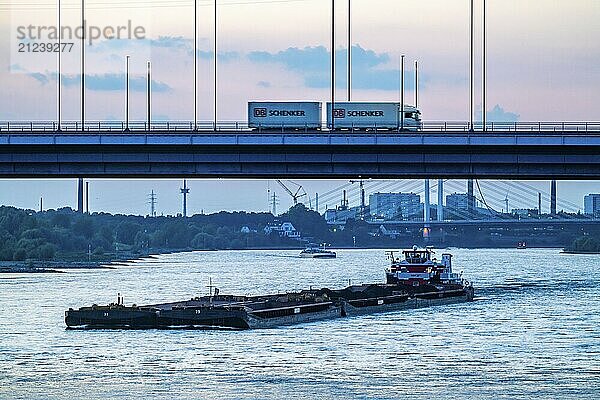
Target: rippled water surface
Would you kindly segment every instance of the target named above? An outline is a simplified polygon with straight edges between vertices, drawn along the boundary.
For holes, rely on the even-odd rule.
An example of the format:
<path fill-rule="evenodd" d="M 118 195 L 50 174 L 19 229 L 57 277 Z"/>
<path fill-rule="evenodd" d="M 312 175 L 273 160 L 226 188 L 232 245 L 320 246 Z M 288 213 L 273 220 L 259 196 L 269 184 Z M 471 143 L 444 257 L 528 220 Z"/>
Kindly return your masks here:
<path fill-rule="evenodd" d="M 295 259 L 296 251 L 203 252 L 167 255 L 131 263 L 115 270 L 73 271 L 61 274 L 0 274 L 0 398 L 38 399 L 70 398 L 279 399 L 345 398 L 484 399 L 521 398 L 563 399 L 600 398 L 600 255 L 560 255 L 558 250 L 477 250 L 453 249 L 455 267 L 475 283 L 478 302 L 397 312 L 255 331 L 65 331 L 64 312 L 69 307 L 115 302 L 117 291 L 125 295 L 125 302 L 141 304 L 184 299 L 206 293 L 209 276 L 223 293 L 252 294 L 301 289 L 311 286 L 343 287 L 351 279 L 353 283 L 381 281 L 386 261 L 383 250 L 339 251 L 337 260 Z"/>

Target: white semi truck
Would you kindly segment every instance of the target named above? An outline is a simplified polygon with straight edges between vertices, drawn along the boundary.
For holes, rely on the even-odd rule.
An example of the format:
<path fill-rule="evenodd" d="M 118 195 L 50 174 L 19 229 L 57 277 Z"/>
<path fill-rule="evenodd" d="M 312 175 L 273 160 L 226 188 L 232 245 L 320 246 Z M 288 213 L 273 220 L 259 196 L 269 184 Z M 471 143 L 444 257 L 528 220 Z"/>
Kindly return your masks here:
<path fill-rule="evenodd" d="M 420 129 L 421 123 L 420 111 L 413 106 L 405 105 L 402 108 L 400 103 L 394 102 L 336 102 L 333 114 L 334 117 L 332 125 L 332 107 L 330 102 L 327 102 L 327 125 L 329 129 L 358 130 L 395 130 L 402 129 L 412 131 L 416 131 Z"/>
<path fill-rule="evenodd" d="M 325 126 L 329 129 L 350 131 L 363 130 L 399 130 L 416 131 L 421 128 L 421 112 L 416 108 L 409 105 L 402 106 L 397 102 L 335 102 L 334 122 L 332 125 L 332 109 L 330 101 L 326 105 L 325 115 L 323 115 L 322 104 L 318 102 L 303 101 L 293 102 L 258 102 L 254 101 L 248 103 L 248 125 L 250 129 L 267 130 L 279 129 L 302 130 L 320 130 Z M 321 121 L 326 121 L 325 125 Z"/>

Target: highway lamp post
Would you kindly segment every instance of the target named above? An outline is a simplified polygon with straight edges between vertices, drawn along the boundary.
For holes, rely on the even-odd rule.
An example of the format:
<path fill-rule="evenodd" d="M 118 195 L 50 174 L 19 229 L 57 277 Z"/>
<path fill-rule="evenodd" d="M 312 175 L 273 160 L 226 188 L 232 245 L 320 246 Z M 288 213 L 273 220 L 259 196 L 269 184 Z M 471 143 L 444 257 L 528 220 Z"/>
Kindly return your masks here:
<path fill-rule="evenodd" d="M 332 0 L 331 29 L 331 131 L 335 130 L 335 75 L 335 0 Z"/>
<path fill-rule="evenodd" d="M 197 9 L 198 7 L 197 0 L 194 0 L 194 49 L 193 53 L 194 59 L 194 113 L 193 111 L 194 119 L 194 131 L 198 130 L 197 105 L 198 90 L 197 85 L 197 73 L 198 75 L 197 58 L 198 56 L 197 51 L 198 43 L 197 45 L 198 34 L 197 29 L 198 31 L 197 20 L 198 16 L 197 15 Z"/>
<path fill-rule="evenodd" d="M 415 61 L 415 100 L 414 98 L 415 104 L 415 108 L 418 108 L 418 83 L 419 85 L 418 76 L 418 61 Z"/>
<path fill-rule="evenodd" d="M 129 111 L 130 103 L 130 57 L 128 54 L 126 57 L 126 112 L 125 131 L 129 131 L 130 109 Z"/>
<path fill-rule="evenodd" d="M 214 130 L 217 131 L 218 107 L 218 52 L 218 13 L 217 0 L 214 0 Z"/>
<path fill-rule="evenodd" d="M 470 95 L 470 104 L 469 127 L 469 131 L 474 131 L 474 0 L 470 0 Z"/>
<path fill-rule="evenodd" d="M 151 131 L 151 77 L 151 63 L 149 60 L 147 63 L 147 132 Z"/>
<path fill-rule="evenodd" d="M 486 85 L 487 81 L 486 77 L 487 59 L 486 26 L 486 0 L 482 0 L 483 4 L 483 10 L 482 29 L 483 33 L 482 44 L 482 130 L 485 131 L 487 130 L 487 119 L 486 94 Z"/>
<path fill-rule="evenodd" d="M 352 41 L 351 30 L 351 21 L 352 23 L 351 14 L 351 0 L 348 0 L 348 22 L 347 26 L 348 34 L 347 67 L 347 101 L 350 102 L 351 100 L 351 92 L 352 84 L 351 86 L 352 78 L 352 46 L 351 39 Z"/>
<path fill-rule="evenodd" d="M 58 42 L 57 63 L 58 63 L 57 68 L 57 119 L 57 131 L 61 131 L 62 127 L 62 112 L 61 108 L 62 102 L 62 52 L 61 48 L 62 46 L 62 37 L 61 9 L 61 0 L 58 0 L 57 5 L 57 17 L 58 33 L 57 38 Z"/>
<path fill-rule="evenodd" d="M 86 33 L 85 18 L 85 0 L 81 0 L 81 24 L 82 28 L 81 43 L 81 127 L 82 131 L 85 131 L 85 45 Z"/>
<path fill-rule="evenodd" d="M 400 122 L 401 120 L 400 126 L 401 130 L 404 130 L 404 97 L 405 91 L 404 82 L 405 78 L 404 71 L 405 66 L 404 68 L 405 55 L 401 55 L 401 59 L 400 86 L 401 97 L 400 102 L 400 116 L 401 114 Z"/>

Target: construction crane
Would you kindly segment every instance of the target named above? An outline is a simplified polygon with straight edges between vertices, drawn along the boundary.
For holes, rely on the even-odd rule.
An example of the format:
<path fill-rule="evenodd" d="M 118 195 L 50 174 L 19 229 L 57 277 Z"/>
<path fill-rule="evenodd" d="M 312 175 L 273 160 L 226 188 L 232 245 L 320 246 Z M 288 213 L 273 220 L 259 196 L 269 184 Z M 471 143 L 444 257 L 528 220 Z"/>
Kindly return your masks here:
<path fill-rule="evenodd" d="M 276 181 L 292 198 L 295 206 L 296 205 L 298 204 L 298 200 L 302 198 L 303 197 L 307 197 L 309 202 L 309 207 L 312 208 L 311 202 L 310 198 L 304 189 L 301 185 L 292 181 L 287 181 L 297 187 L 295 192 L 293 191 L 280 180 L 276 180 Z"/>

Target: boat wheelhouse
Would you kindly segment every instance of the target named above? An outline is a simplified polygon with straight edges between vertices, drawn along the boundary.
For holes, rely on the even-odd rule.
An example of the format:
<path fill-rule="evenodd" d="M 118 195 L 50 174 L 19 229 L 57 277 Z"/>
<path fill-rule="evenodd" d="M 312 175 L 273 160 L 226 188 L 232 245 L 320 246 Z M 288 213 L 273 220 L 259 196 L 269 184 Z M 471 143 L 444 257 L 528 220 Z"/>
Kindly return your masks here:
<path fill-rule="evenodd" d="M 466 284 L 461 275 L 452 271 L 452 254 L 443 253 L 440 261 L 433 257 L 435 253 L 432 248 L 419 249 L 416 245 L 410 250 L 406 250 L 402 251 L 403 259 L 395 257 L 395 252 L 388 252 L 389 259 L 391 260 L 391 265 L 386 271 L 386 280 L 388 284 L 403 284 L 411 286 L 418 286 L 437 283 L 463 285 Z"/>

